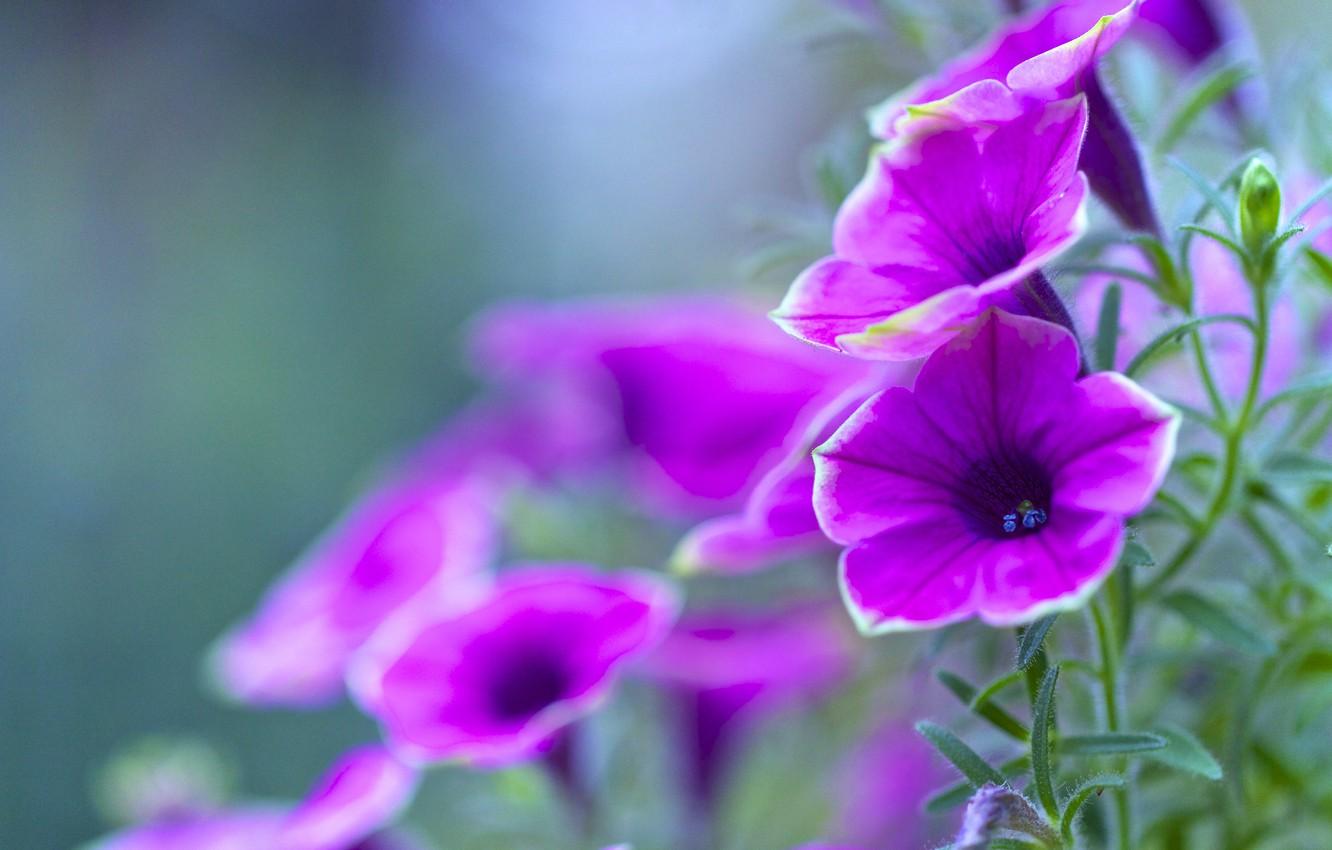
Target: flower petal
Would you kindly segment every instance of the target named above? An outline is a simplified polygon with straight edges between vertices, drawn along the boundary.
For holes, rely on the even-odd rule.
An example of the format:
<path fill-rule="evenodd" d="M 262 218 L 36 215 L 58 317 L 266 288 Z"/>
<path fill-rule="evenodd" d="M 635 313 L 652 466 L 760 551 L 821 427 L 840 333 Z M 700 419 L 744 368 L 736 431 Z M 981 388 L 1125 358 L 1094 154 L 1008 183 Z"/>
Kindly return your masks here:
<path fill-rule="evenodd" d="M 1085 509 L 1109 512 L 1125 516 L 1137 513 L 1148 505 L 1163 481 L 1173 457 L 1180 418 L 1176 412 L 1129 379 L 1117 373 L 1097 373 L 1079 381 L 1073 405 L 1058 430 L 1050 434 L 1044 451 L 1053 468 L 1058 470 L 1054 485 L 1058 501 Z"/>
<path fill-rule="evenodd" d="M 972 562 L 996 543 L 973 536 L 958 521 L 940 516 L 896 526 L 844 552 L 840 565 L 840 580 L 843 596 L 858 628 L 866 634 L 938 627 L 973 616 L 977 609 L 978 574 Z"/>
<path fill-rule="evenodd" d="M 335 847 L 349 847 L 384 826 L 403 810 L 415 792 L 417 772 L 402 763 L 382 747 L 368 746 L 353 750 L 339 759 L 284 824 L 281 839 L 281 850 L 324 850 Z"/>
<path fill-rule="evenodd" d="M 1124 534 L 1123 521 L 1116 516 L 1062 507 L 1057 502 L 1049 522 L 1036 534 L 998 543 L 984 549 L 976 564 L 983 589 L 978 608 L 979 619 L 993 626 L 1010 626 L 1031 621 L 1052 612 L 1077 609 L 1094 593 L 1103 579 L 1113 569 L 1121 551 Z"/>
<path fill-rule="evenodd" d="M 917 525 L 950 510 L 953 498 L 950 488 L 959 458 L 956 446 L 948 441 L 921 412 L 915 395 L 901 387 L 888 389 L 868 399 L 815 454 L 814 508 L 824 532 L 835 541 L 849 546 L 899 526 Z"/>

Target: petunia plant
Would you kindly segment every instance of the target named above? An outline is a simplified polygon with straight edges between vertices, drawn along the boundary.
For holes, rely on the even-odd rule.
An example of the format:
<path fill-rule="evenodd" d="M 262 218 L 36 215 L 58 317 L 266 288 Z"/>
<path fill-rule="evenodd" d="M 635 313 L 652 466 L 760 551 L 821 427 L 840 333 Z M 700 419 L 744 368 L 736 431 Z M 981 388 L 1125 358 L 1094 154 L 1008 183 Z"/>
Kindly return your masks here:
<path fill-rule="evenodd" d="M 115 771 L 109 794 L 133 819 L 99 848 L 330 850 L 424 846 L 739 850 L 1146 850 L 1332 848 L 1332 458 L 1332 185 L 1312 177 L 1329 163 L 1261 109 L 1242 20 L 1218 0 L 1062 0 L 993 20 L 993 29 L 944 63 L 920 64 L 897 94 L 881 79 L 857 150 L 869 160 L 858 182 L 826 156 L 815 167 L 821 200 L 800 223 L 802 245 L 741 293 L 493 305 L 470 325 L 479 398 L 392 464 L 208 657 L 209 680 L 221 695 L 250 708 L 305 710 L 348 701 L 375 742 L 351 750 L 298 806 L 229 801 L 176 760 Z M 877 47 L 933 31 L 906 4 L 840 1 L 837 18 Z M 1145 77 L 1177 91 L 1164 101 L 1144 101 L 1129 81 Z"/>

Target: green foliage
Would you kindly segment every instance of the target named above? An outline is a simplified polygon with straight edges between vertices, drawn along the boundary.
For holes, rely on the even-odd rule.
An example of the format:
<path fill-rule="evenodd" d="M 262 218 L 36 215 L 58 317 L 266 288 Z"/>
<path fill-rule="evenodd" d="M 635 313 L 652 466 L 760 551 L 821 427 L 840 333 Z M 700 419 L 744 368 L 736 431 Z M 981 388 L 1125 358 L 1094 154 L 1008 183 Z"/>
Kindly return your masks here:
<path fill-rule="evenodd" d="M 921 721 L 916 726 L 917 731 L 924 737 L 951 763 L 963 774 L 974 789 L 988 783 L 1002 785 L 1005 780 L 1002 774 L 994 768 L 952 732 L 943 727 L 928 721 Z"/>
<path fill-rule="evenodd" d="M 1161 603 L 1213 638 L 1239 650 L 1261 656 L 1268 656 L 1276 653 L 1276 645 L 1272 640 L 1216 603 L 1195 592 L 1180 590 L 1162 596 Z"/>
<path fill-rule="evenodd" d="M 1047 814 L 1052 818 L 1057 818 L 1059 809 L 1054 790 L 1051 739 L 1051 731 L 1054 724 L 1054 711 L 1055 689 L 1059 676 L 1059 668 L 1056 664 L 1048 669 L 1042 681 L 1033 712 L 1033 722 L 1031 734 L 1031 758 L 1034 784 L 1039 801 Z"/>

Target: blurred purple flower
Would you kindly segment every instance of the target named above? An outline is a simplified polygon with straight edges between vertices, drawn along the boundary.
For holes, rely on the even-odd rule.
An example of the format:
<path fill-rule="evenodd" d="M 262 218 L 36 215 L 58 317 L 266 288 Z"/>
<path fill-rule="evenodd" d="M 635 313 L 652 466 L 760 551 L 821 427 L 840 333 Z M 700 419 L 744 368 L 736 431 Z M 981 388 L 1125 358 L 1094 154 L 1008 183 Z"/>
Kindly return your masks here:
<path fill-rule="evenodd" d="M 929 842 L 940 837 L 938 818 L 934 824 L 922 808 L 927 796 L 949 781 L 952 775 L 925 740 L 917 733 L 905 711 L 894 712 L 850 752 L 841 770 L 835 792 L 840 805 L 836 835 L 848 841 L 867 846 L 890 848 L 911 848 L 933 846 Z M 908 694 L 925 690 L 918 682 L 903 681 L 896 686 Z"/>
<path fill-rule="evenodd" d="M 474 598 L 487 580 L 484 573 L 496 546 L 494 495 L 487 484 L 473 478 L 422 479 L 410 476 L 392 479 L 361 500 L 270 590 L 253 616 L 224 636 L 211 653 L 210 670 L 219 690 L 233 698 L 258 705 L 305 706 L 326 704 L 343 694 L 343 678 L 349 658 L 385 620 L 409 604 L 429 609 L 446 608 Z"/>
<path fill-rule="evenodd" d="M 712 813 L 729 765 L 733 763 L 747 733 L 766 716 L 799 702 L 827 695 L 852 674 L 858 645 L 838 612 L 821 605 L 807 605 L 778 611 L 715 610 L 687 615 L 644 663 L 645 673 L 669 690 L 680 726 L 680 745 L 690 799 L 706 816 Z"/>
<path fill-rule="evenodd" d="M 1202 65 L 1222 50 L 1233 38 L 1234 27 L 1233 12 L 1226 0 L 1142 0 L 1139 16 L 1140 22 L 1135 31 L 1146 35 L 1190 65 Z"/>
<path fill-rule="evenodd" d="M 1121 285 L 1120 336 L 1116 352 L 1116 369 L 1123 370 L 1132 358 L 1157 336 L 1186 319 L 1180 311 L 1166 304 L 1142 283 L 1111 274 L 1088 274 L 1072 301 L 1077 319 L 1089 328 L 1095 325 L 1106 290 L 1112 282 Z M 1194 309 L 1198 316 L 1229 314 L 1253 316 L 1252 294 L 1234 255 L 1211 239 L 1195 238 L 1190 245 L 1190 265 L 1194 288 Z M 1260 390 L 1266 396 L 1285 387 L 1299 368 L 1307 335 L 1289 289 L 1274 296 L 1271 311 L 1272 332 Z M 1232 400 L 1239 400 L 1246 388 L 1252 360 L 1252 335 L 1244 328 L 1231 324 L 1215 324 L 1203 330 L 1221 393 Z M 1194 406 L 1207 406 L 1208 400 L 1187 352 L 1176 350 L 1145 369 L 1141 378 L 1156 394 Z M 1139 250 L 1124 245 L 1107 254 L 1108 261 L 1132 271 L 1152 272 Z"/>
<path fill-rule="evenodd" d="M 1057 325 L 993 311 L 937 351 L 923 366 L 914 391 L 894 387 L 871 398 L 816 453 L 815 509 L 828 536 L 847 547 L 841 561 L 842 590 L 857 625 L 866 633 L 933 627 L 975 616 L 992 625 L 1010 625 L 1081 604 L 1113 567 L 1123 544 L 1125 519 L 1147 506 L 1165 475 L 1174 451 L 1178 417 L 1144 390 L 1116 373 L 1100 373 L 1078 380 L 1079 354 L 1073 337 Z"/>
<path fill-rule="evenodd" d="M 798 278 L 773 316 L 784 329 L 806 341 L 870 358 L 902 360 L 925 356 L 990 306 L 1046 314 L 1063 309 L 1038 270 L 1074 242 L 1085 228 L 1085 181 L 1075 168 L 1086 125 L 1086 107 L 1082 97 L 1057 102 L 1027 101 L 1000 87 L 991 90 L 992 113 L 1009 115 L 1003 119 L 965 125 L 945 117 L 896 140 L 872 160 L 869 171 L 838 212 L 833 235 L 834 255 L 816 263 Z"/>
<path fill-rule="evenodd" d="M 625 571 L 604 574 L 582 565 L 550 564 L 517 569 L 501 576 L 491 597 L 465 613 L 422 625 L 415 633 L 405 635 L 399 651 L 377 672 L 376 696 L 367 706 L 381 723 L 391 744 L 415 761 L 460 760 L 488 767 L 534 758 L 562 728 L 590 712 L 607 696 L 623 665 L 656 646 L 675 618 L 678 604 L 671 585 L 648 574 Z"/>
<path fill-rule="evenodd" d="M 95 843 L 89 850 L 249 850 L 278 847 L 277 840 L 285 814 L 278 808 L 253 807 L 154 823 L 145 826 L 133 827 Z"/>
<path fill-rule="evenodd" d="M 914 364 L 890 364 L 881 375 L 852 387 L 823 408 L 806 427 L 803 437 L 794 443 L 785 458 L 768 470 L 749 494 L 741 511 L 706 520 L 687 532 L 672 557 L 673 567 L 684 572 L 705 571 L 727 573 L 742 573 L 762 569 L 786 559 L 830 548 L 832 544 L 818 526 L 812 503 L 814 477 L 813 448 L 827 440 L 838 426 L 872 393 L 889 386 L 908 385 L 914 377 Z"/>
<path fill-rule="evenodd" d="M 381 837 L 375 833 L 398 816 L 414 794 L 417 775 L 379 747 L 363 747 L 341 757 L 301 804 L 293 808 L 257 805 L 195 814 L 133 827 L 99 842 L 90 850 L 368 850 L 373 847 L 404 847 L 390 836 Z"/>
<path fill-rule="evenodd" d="M 280 841 L 281 850 L 325 850 L 348 847 L 365 838 L 398 816 L 414 796 L 418 774 L 380 746 L 367 746 L 352 751 L 341 757 L 298 807 L 292 811 L 283 823 Z"/>
<path fill-rule="evenodd" d="M 474 340 L 477 361 L 484 374 L 513 393 L 546 392 L 556 405 L 602 412 L 588 427 L 606 435 L 599 464 L 626 472 L 631 489 L 654 510 L 705 517 L 737 506 L 821 406 L 866 374 L 866 366 L 791 342 L 759 313 L 730 301 L 695 297 L 634 301 L 599 300 L 573 304 L 511 304 L 491 310 L 478 321 Z"/>

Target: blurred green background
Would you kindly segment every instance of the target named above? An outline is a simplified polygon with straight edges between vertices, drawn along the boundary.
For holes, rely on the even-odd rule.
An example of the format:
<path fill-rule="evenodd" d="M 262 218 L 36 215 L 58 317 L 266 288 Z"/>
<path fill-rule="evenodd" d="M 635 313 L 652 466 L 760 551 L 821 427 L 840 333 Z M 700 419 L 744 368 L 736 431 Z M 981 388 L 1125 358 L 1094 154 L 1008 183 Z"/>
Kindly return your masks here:
<path fill-rule="evenodd" d="M 205 735 L 236 761 L 250 793 L 294 797 L 339 748 L 373 733 L 347 709 L 312 714 L 248 713 L 216 703 L 199 684 L 200 653 L 335 514 L 379 457 L 423 434 L 466 399 L 474 383 L 458 352 L 468 314 L 494 298 L 727 286 L 752 235 L 746 211 L 804 198 L 801 166 L 830 130 L 903 79 L 865 79 L 865 64 L 820 31 L 818 0 L 655 0 L 638 4 L 590 0 L 338 2 L 238 0 L 105 2 L 6 3 L 0 16 L 0 722 L 0 848 L 67 848 L 104 830 L 87 793 L 93 773 L 119 745 L 151 732 Z M 1316 38 L 1332 20 L 1325 1 L 1253 3 L 1263 39 Z"/>

